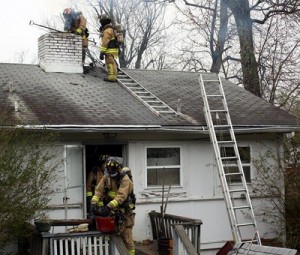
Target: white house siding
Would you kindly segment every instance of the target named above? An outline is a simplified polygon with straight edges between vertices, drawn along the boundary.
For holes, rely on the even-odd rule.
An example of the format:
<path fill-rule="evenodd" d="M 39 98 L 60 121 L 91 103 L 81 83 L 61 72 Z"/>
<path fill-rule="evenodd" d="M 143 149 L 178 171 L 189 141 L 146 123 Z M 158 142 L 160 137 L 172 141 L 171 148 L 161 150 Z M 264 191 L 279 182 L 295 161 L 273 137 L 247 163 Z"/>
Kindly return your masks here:
<path fill-rule="evenodd" d="M 130 141 L 127 146 L 127 153 L 126 151 L 128 165 L 132 170 L 135 187 L 135 192 L 137 197 L 136 218 L 134 230 L 134 237 L 136 241 L 141 241 L 147 239 L 152 239 L 152 235 L 150 221 L 148 214 L 151 210 L 160 211 L 162 188 L 146 188 L 146 146 L 179 146 L 181 149 L 181 164 L 182 168 L 181 177 L 181 186 L 172 186 L 166 213 L 203 220 L 203 224 L 201 228 L 201 248 L 207 251 L 202 254 L 215 254 L 216 249 L 219 249 L 227 240 L 231 240 L 232 236 L 216 166 L 212 147 L 209 141 L 135 141 Z M 67 218 L 80 218 L 85 217 L 85 208 L 81 208 L 85 201 L 85 195 L 82 180 L 85 180 L 84 147 L 74 147 L 69 154 L 65 152 L 66 146 L 61 145 L 56 148 L 60 156 L 60 159 L 67 163 L 61 166 L 59 173 L 60 177 L 54 185 L 58 191 L 55 197 L 51 200 L 51 204 L 55 210 L 49 213 L 51 218 L 61 219 L 65 218 L 65 208 L 63 204 L 64 190 L 64 173 L 67 172 L 67 191 L 68 203 Z M 252 157 L 257 157 L 259 151 L 264 151 L 271 147 L 274 148 L 279 147 L 277 141 L 269 140 L 262 141 L 258 138 L 247 141 L 240 141 L 239 146 L 251 146 Z M 270 229 L 268 225 L 260 222 L 258 224 L 262 237 L 272 237 L 269 235 L 265 235 Z M 260 202 L 253 199 L 254 207 Z M 167 194 L 168 184 L 165 184 L 165 195 Z M 256 174 L 252 166 L 252 176 Z M 56 228 L 56 231 L 62 231 L 62 229 Z M 63 168 L 67 165 L 67 171 Z M 75 186 L 80 186 L 76 188 L 70 188 Z"/>
<path fill-rule="evenodd" d="M 129 166 L 132 170 L 135 183 L 135 190 L 137 195 L 136 224 L 134 231 L 135 240 L 141 241 L 145 239 L 152 238 L 148 213 L 152 210 L 160 211 L 161 199 L 161 189 L 157 188 L 146 188 L 146 147 L 155 145 L 160 146 L 180 146 L 182 150 L 182 187 L 172 187 L 167 209 L 167 213 L 203 220 L 201 235 L 202 249 L 219 248 L 228 240 L 232 240 L 232 236 L 228 218 L 218 175 L 218 171 L 216 166 L 212 147 L 209 141 L 185 142 L 178 141 L 179 142 L 132 142 L 128 144 Z M 263 152 L 270 148 L 279 148 L 278 141 L 272 140 L 268 140 L 262 141 L 258 138 L 250 141 L 240 141 L 239 146 L 250 146 L 252 157 L 257 157 L 259 152 Z M 267 224 L 261 222 L 257 219 L 260 232 L 263 238 L 268 238 L 272 237 L 272 232 Z M 251 169 L 252 178 L 255 176 L 255 170 L 252 164 Z M 254 208 L 261 202 L 253 199 Z M 169 186 L 165 185 L 165 195 Z M 211 254 L 215 254 L 215 251 L 211 251 Z M 249 188 L 251 191 L 251 184 Z"/>

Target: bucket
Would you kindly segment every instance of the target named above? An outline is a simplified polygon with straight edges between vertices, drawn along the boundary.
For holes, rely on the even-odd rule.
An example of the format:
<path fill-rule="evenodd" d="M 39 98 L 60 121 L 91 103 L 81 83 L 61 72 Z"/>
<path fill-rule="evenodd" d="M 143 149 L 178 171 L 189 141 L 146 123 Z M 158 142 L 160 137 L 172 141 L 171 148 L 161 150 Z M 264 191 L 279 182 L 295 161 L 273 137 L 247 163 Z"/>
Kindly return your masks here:
<path fill-rule="evenodd" d="M 95 216 L 96 225 L 96 229 L 101 232 L 107 233 L 110 232 L 114 232 L 115 230 L 115 217 L 101 217 L 97 216 L 96 218 Z"/>

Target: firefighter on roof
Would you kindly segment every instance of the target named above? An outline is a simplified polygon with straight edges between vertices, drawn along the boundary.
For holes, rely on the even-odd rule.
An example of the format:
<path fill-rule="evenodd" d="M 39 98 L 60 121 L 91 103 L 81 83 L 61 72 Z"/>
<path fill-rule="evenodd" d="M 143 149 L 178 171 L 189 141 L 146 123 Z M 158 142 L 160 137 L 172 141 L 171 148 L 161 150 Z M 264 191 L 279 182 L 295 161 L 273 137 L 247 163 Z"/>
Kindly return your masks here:
<path fill-rule="evenodd" d="M 84 65 L 85 59 L 85 58 L 88 46 L 88 37 L 89 33 L 87 28 L 86 27 L 87 21 L 85 17 L 83 16 L 81 12 L 75 12 L 73 9 L 69 8 L 65 8 L 63 12 L 64 22 L 64 29 L 65 31 L 79 35 L 82 37 L 82 62 Z"/>
<path fill-rule="evenodd" d="M 133 183 L 126 171 L 122 171 L 121 165 L 116 157 L 109 157 L 106 161 L 106 171 L 104 177 L 100 181 L 95 191 L 95 194 L 92 199 L 91 204 L 91 211 L 104 217 L 114 215 L 116 218 L 116 231 L 122 238 L 128 250 L 129 255 L 135 255 L 135 247 L 132 232 L 135 214 L 133 211 L 135 207 L 135 197 L 133 191 Z"/>
<path fill-rule="evenodd" d="M 105 57 L 105 63 L 107 70 L 107 78 L 104 78 L 105 81 L 116 82 L 117 76 L 117 66 L 116 59 L 118 59 L 119 53 L 119 48 L 116 36 L 115 35 L 113 26 L 111 23 L 111 19 L 108 15 L 104 14 L 103 13 L 100 17 L 100 21 L 101 25 L 100 30 L 102 34 L 101 39 L 102 40 L 100 50 L 100 60 L 103 60 Z"/>

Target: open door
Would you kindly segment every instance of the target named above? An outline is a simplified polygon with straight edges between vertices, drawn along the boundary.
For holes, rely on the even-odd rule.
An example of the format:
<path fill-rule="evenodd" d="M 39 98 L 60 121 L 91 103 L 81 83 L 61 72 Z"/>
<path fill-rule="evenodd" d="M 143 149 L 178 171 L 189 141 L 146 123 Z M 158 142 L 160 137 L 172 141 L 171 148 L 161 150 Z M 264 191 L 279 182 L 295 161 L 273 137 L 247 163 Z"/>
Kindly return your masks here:
<path fill-rule="evenodd" d="M 64 171 L 64 195 L 63 199 L 64 205 L 64 211 L 65 219 L 79 218 L 83 218 L 85 214 L 85 209 L 83 205 L 85 204 L 85 190 L 84 192 L 85 184 L 85 170 L 85 147 L 80 145 L 65 145 L 64 148 L 64 160 L 65 164 Z"/>

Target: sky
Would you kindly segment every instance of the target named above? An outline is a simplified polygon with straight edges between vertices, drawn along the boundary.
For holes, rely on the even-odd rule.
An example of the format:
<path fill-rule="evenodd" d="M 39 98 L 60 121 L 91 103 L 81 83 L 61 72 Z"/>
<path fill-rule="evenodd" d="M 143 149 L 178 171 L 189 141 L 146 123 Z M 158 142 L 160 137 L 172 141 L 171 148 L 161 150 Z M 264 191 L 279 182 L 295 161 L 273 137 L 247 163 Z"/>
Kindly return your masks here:
<path fill-rule="evenodd" d="M 47 19 L 52 20 L 57 19 L 66 7 L 72 7 L 69 0 L 20 0 L 14 1 L 4 0 L 0 0 L 0 24 L 2 24 L 0 46 L 0 63 L 17 63 L 20 55 L 24 52 L 25 60 L 23 63 L 31 64 L 35 59 L 37 62 L 38 42 L 38 38 L 47 32 L 46 30 L 34 25 L 29 25 L 30 20 L 37 24 L 43 25 Z"/>

